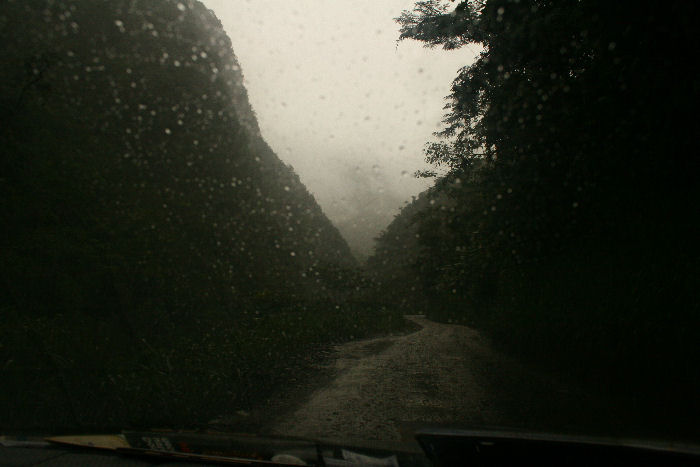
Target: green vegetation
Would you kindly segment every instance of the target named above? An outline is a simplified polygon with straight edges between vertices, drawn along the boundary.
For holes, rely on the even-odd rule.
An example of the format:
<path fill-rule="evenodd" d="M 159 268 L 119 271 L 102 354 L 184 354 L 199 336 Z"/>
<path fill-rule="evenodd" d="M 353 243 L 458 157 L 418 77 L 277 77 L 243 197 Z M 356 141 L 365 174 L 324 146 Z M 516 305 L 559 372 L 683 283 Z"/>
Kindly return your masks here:
<path fill-rule="evenodd" d="M 1 208 L 0 327 L 0 429 L 45 431 L 160 426 L 191 426 L 251 405 L 267 396 L 311 347 L 404 327 L 398 312 L 352 300 L 362 284 L 348 246 L 292 170 L 278 159 L 261 137 L 244 87 L 242 72 L 220 23 L 202 4 L 192 1 L 8 0 L 0 13 L 0 39 L 3 44 L 0 77 Z"/>
<path fill-rule="evenodd" d="M 495 0 L 450 2 L 427 0 L 399 17 L 402 38 L 451 49 L 473 44 L 484 47 L 476 63 L 461 70 L 454 81 L 440 138 L 426 146 L 426 159 L 444 174 L 433 187 L 405 208 L 379 239 L 376 254 L 368 263 L 388 297 L 420 296 L 402 304 L 416 304 L 435 319 L 471 324 L 487 334 L 502 347 L 523 358 L 633 400 L 669 430 L 697 430 L 700 353 L 697 331 L 700 327 L 697 219 L 698 194 L 694 107 L 699 88 L 688 74 L 689 58 L 696 42 L 691 19 L 698 8 L 689 2 L 667 2 L 661 15 L 655 2 L 628 4 L 590 0 L 576 2 Z"/>

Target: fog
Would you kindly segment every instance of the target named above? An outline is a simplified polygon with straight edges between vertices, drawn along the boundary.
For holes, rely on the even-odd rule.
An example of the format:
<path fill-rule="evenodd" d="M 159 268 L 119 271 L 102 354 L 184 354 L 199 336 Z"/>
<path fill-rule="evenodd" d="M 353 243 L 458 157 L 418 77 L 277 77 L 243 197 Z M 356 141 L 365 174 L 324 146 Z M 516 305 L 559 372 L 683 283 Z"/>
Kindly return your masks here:
<path fill-rule="evenodd" d="M 264 138 L 283 161 L 290 164 L 347 241 L 358 258 L 363 259 L 372 252 L 374 238 L 387 226 L 403 204 L 428 187 L 431 181 L 413 178 L 414 171 L 427 168 L 422 151 L 423 145 L 440 126 L 446 94 L 459 68 L 472 62 L 477 52 L 473 47 L 449 52 L 438 49 L 427 49 L 414 42 L 406 41 L 397 44 L 398 26 L 393 19 L 414 5 L 413 0 L 311 0 L 287 1 L 204 0 L 205 5 L 216 13 L 229 36 L 244 73 L 246 86 Z"/>

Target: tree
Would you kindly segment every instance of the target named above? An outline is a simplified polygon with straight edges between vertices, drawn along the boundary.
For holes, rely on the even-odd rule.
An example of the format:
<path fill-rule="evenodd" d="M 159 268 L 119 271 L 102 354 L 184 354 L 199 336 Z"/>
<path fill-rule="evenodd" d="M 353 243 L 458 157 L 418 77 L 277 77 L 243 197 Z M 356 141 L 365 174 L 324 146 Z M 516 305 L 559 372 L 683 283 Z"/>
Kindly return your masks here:
<path fill-rule="evenodd" d="M 459 71 L 447 100 L 444 127 L 426 147 L 426 160 L 449 170 L 434 190 L 447 195 L 454 210 L 448 213 L 426 205 L 420 212 L 421 255 L 431 261 L 429 287 L 442 292 L 431 307 L 438 310 L 446 303 L 510 347 L 544 360 L 555 357 L 565 365 L 580 364 L 581 368 L 643 378 L 650 366 L 681 378 L 700 358 L 690 329 L 697 329 L 700 312 L 694 290 L 697 286 L 697 216 L 684 206 L 699 204 L 700 194 L 696 181 L 694 104 L 699 88 L 688 76 L 688 59 L 697 45 L 691 18 L 697 17 L 697 3 L 671 0 L 661 7 L 654 1 L 635 2 L 521 0 L 425 0 L 397 18 L 401 40 L 412 39 L 449 50 L 473 44 L 483 48 L 477 60 Z M 692 391 L 687 380 L 678 386 Z"/>
<path fill-rule="evenodd" d="M 644 2 L 631 9 L 624 5 L 592 0 L 569 3 L 553 1 L 523 2 L 504 0 L 455 2 L 432 0 L 417 2 L 415 9 L 396 18 L 401 27 L 400 40 L 416 39 L 431 47 L 441 46 L 448 50 L 474 43 L 484 48 L 476 62 L 461 69 L 449 94 L 443 130 L 436 135 L 442 140 L 426 145 L 426 160 L 456 172 L 470 171 L 476 161 L 485 161 L 491 169 L 490 177 L 482 177 L 481 190 L 488 189 L 498 211 L 491 234 L 518 226 L 517 236 L 565 237 L 570 229 L 579 229 L 592 216 L 605 216 L 608 223 L 616 222 L 620 212 L 643 197 L 645 202 L 654 202 L 660 193 L 696 191 L 687 174 L 694 168 L 689 158 L 692 106 L 682 98 L 698 92 L 683 75 L 685 53 L 694 41 L 689 19 L 696 7 L 685 2 L 670 2 L 664 16 L 657 15 L 653 2 Z M 671 40 L 677 46 L 670 51 L 658 42 Z"/>

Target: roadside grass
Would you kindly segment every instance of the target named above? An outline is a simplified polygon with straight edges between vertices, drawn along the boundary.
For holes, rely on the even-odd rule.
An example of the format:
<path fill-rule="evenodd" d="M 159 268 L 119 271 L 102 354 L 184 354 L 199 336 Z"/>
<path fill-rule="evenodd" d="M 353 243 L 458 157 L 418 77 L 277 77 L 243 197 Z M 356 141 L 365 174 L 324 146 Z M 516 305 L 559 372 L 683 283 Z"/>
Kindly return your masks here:
<path fill-rule="evenodd" d="M 124 323 L 124 316 L 97 316 L 76 312 L 72 316 L 30 317 L 4 310 L 5 322 L 0 332 L 0 377 L 3 389 L 0 396 L 0 433 L 40 433 L 89 432 L 158 427 L 177 428 L 199 428 L 218 415 L 253 407 L 274 391 L 285 385 L 287 379 L 320 346 L 373 336 L 408 331 L 411 325 L 399 310 L 370 302 L 347 302 L 340 304 L 313 302 L 287 305 L 277 311 L 261 314 L 253 312 L 201 311 L 189 317 L 169 315 L 163 312 L 135 313 Z"/>

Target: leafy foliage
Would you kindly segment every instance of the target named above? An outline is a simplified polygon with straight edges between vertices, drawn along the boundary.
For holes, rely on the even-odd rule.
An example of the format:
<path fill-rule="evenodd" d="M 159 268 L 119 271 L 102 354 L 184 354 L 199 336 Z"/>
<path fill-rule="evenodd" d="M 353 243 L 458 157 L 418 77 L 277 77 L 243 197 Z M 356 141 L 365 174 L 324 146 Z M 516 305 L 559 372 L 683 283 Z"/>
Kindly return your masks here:
<path fill-rule="evenodd" d="M 0 375 L 5 387 L 0 405 L 4 429 L 36 423 L 35 428 L 136 424 L 193 424 L 269 393 L 276 371 L 312 344 L 385 330 L 398 323 L 395 312 L 371 314 L 369 305 L 346 313 L 334 306 L 349 297 L 356 265 L 348 247 L 291 168 L 282 163 L 262 139 L 243 83 L 243 74 L 219 21 L 200 3 L 192 1 L 9 0 L 0 14 L 0 36 L 3 46 L 0 74 L 0 132 L 2 179 L 0 293 L 3 327 L 0 337 Z"/>
<path fill-rule="evenodd" d="M 376 255 L 369 264 L 401 264 L 420 272 L 429 315 L 479 326 L 505 347 L 550 367 L 594 381 L 604 379 L 621 391 L 633 385 L 645 385 L 646 407 L 673 405 L 680 420 L 699 409 L 690 396 L 699 386 L 698 378 L 690 377 L 700 360 L 695 330 L 699 326 L 696 215 L 683 207 L 699 202 L 698 188 L 691 174 L 696 173 L 693 107 L 698 88 L 687 75 L 689 55 L 696 43 L 690 20 L 698 7 L 686 2 L 668 2 L 661 16 L 653 1 L 630 5 L 589 0 L 576 2 L 495 0 L 457 2 L 457 7 L 437 0 L 417 3 L 415 9 L 396 18 L 402 28 L 400 37 L 450 49 L 471 45 L 483 47 L 476 62 L 461 69 L 453 82 L 439 139 L 426 146 L 426 160 L 449 171 L 424 197 L 407 206 L 379 240 Z M 409 224 L 420 239 L 417 243 L 390 235 L 395 226 Z M 386 272 L 374 267 L 380 282 L 388 283 Z M 401 295 L 393 282 L 390 294 Z M 406 293 L 414 284 L 407 280 Z"/>

